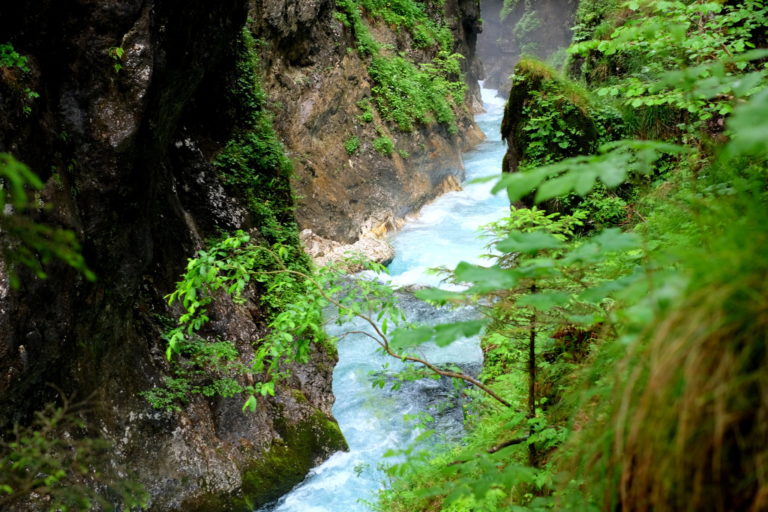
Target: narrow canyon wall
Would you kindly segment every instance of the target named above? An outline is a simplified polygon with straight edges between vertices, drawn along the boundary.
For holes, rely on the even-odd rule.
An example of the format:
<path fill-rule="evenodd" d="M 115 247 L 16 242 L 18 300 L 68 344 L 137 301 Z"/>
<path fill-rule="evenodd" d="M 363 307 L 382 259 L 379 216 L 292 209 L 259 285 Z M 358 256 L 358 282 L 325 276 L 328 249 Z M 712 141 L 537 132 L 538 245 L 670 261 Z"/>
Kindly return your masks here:
<path fill-rule="evenodd" d="M 378 117 L 373 125 L 360 122 L 358 100 L 370 95 L 371 83 L 364 60 L 354 51 L 354 35 L 336 18 L 334 0 L 289 1 L 285 0 L 127 0 L 116 2 L 77 0 L 4 3 L 0 10 L 0 44 L 9 43 L 28 60 L 27 68 L 0 67 L 0 149 L 25 163 L 46 183 L 36 200 L 47 207 L 31 212 L 36 221 L 74 231 L 97 281 L 91 282 L 63 263 L 50 263 L 46 280 L 20 269 L 21 288 L 11 289 L 6 275 L 0 285 L 0 427 L 29 420 L 36 408 L 62 394 L 88 399 L 90 434 L 112 441 L 110 463 L 145 486 L 150 495 L 150 510 L 243 510 L 275 498 L 301 480 L 309 469 L 346 444 L 331 414 L 331 378 L 336 356 L 332 348 L 316 346 L 307 365 L 294 365 L 292 377 L 271 397 L 260 399 L 256 413 L 242 413 L 240 399 L 194 397 L 176 413 L 153 409 L 139 393 L 161 384 L 170 371 L 163 336 L 180 312 L 165 303 L 189 258 L 214 238 L 241 228 L 267 243 L 275 222 L 289 240 L 298 240 L 288 175 L 256 158 L 247 178 L 262 184 L 245 194 L 215 160 L 250 130 L 243 121 L 243 102 L 233 98 L 243 65 L 243 26 L 255 37 L 265 97 L 253 94 L 244 103 L 265 119 L 268 108 L 295 168 L 290 183 L 299 203 L 295 215 L 300 226 L 339 242 L 352 242 L 365 233 L 381 234 L 440 193 L 455 187 L 463 174 L 461 152 L 483 138 L 470 116 L 479 101 L 475 41 L 480 28 L 479 4 L 473 0 L 427 2 L 430 15 L 451 27 L 470 89 L 455 135 L 439 124 L 419 126 L 414 133 L 400 133 Z M 256 286 L 241 305 L 222 298 L 212 307 L 205 337 L 235 341 L 246 365 L 255 341 L 266 333 L 266 313 Z M 409 36 L 372 18 L 367 20 L 377 37 L 421 62 L 431 62 L 436 50 L 409 50 Z M 383 132 L 395 141 L 396 151 L 389 157 L 374 151 L 371 142 Z M 362 141 L 358 151 L 349 156 L 343 144 L 352 135 Z M 282 207 L 265 221 L 264 209 Z M 257 195 L 261 214 L 252 208 Z"/>
<path fill-rule="evenodd" d="M 477 80 L 481 72 L 475 53 L 476 38 L 481 26 L 479 4 L 474 0 L 446 0 L 442 6 L 437 2 L 424 2 L 432 18 L 449 26 L 456 39 L 454 51 L 464 55 L 462 65 L 470 90 L 466 109 L 458 119 L 458 134 L 450 134 L 442 124 L 419 125 L 413 133 L 401 133 L 389 123 L 382 122 L 374 108 L 375 121 L 367 123 L 357 118 L 363 113 L 357 102 L 371 95 L 372 81 L 367 72 L 367 60 L 353 50 L 357 45 L 352 31 L 337 19 L 334 0 L 298 2 L 287 0 L 253 0 L 250 8 L 255 31 L 264 42 L 261 52 L 265 87 L 271 100 L 277 129 L 283 138 L 295 167 L 293 183 L 298 202 L 297 217 L 301 227 L 313 230 L 319 236 L 349 244 L 366 233 L 381 234 L 395 227 L 398 221 L 440 194 L 456 187 L 463 176 L 462 152 L 479 142 L 484 137 L 472 120 L 472 109 L 480 104 Z M 390 44 L 417 63 L 430 62 L 436 55 L 436 49 L 414 50 L 408 31 L 388 26 L 372 14 L 365 21 L 380 42 Z M 390 157 L 374 150 L 373 141 L 383 133 L 395 142 L 395 150 Z M 360 148 L 350 156 L 343 143 L 353 137 L 359 138 Z"/>
<path fill-rule="evenodd" d="M 478 39 L 477 52 L 485 70 L 484 81 L 485 87 L 499 90 L 501 97 L 507 97 L 512 86 L 509 77 L 521 56 L 526 55 L 547 59 L 570 44 L 572 27 L 578 5 L 578 0 L 521 0 L 510 2 L 511 9 L 504 10 L 504 0 L 480 0 L 483 17 L 483 30 Z"/>
<path fill-rule="evenodd" d="M 5 275 L 0 292 L 0 426 L 27 421 L 36 407 L 58 396 L 51 383 L 65 394 L 88 400 L 90 435 L 101 435 L 114 444 L 108 461 L 126 475 L 132 474 L 150 491 L 150 510 L 240 510 L 277 497 L 303 478 L 309 468 L 346 445 L 332 416 L 331 376 L 336 356 L 330 348 L 315 348 L 309 364 L 298 366 L 273 398 L 261 399 L 255 414 L 241 412 L 242 400 L 195 397 L 178 412 L 155 411 L 139 393 L 160 384 L 169 371 L 163 335 L 179 311 L 169 308 L 162 297 L 171 292 L 187 261 L 210 238 L 241 227 L 258 239 L 264 235 L 238 194 L 225 184 L 211 162 L 224 147 L 239 122 L 237 109 L 226 102 L 238 67 L 238 41 L 249 11 L 246 0 L 127 0 L 119 2 L 54 0 L 37 2 L 5 2 L 0 9 L 0 40 L 28 58 L 28 71 L 10 67 L 0 69 L 0 152 L 9 152 L 36 172 L 46 184 L 36 201 L 52 206 L 34 213 L 39 222 L 71 229 L 81 242 L 86 260 L 99 279 L 91 283 L 67 266 L 52 263 L 44 280 L 20 270 L 21 288 L 11 290 Z M 244 305 L 222 300 L 211 312 L 212 321 L 206 335 L 236 341 L 246 365 L 251 344 L 265 333 L 265 315 L 256 289 L 248 292 Z M 261 172 L 276 196 L 287 188 L 286 178 L 267 169 L 252 169 L 256 179 Z M 287 229 L 291 229 L 289 216 L 281 216 Z"/>

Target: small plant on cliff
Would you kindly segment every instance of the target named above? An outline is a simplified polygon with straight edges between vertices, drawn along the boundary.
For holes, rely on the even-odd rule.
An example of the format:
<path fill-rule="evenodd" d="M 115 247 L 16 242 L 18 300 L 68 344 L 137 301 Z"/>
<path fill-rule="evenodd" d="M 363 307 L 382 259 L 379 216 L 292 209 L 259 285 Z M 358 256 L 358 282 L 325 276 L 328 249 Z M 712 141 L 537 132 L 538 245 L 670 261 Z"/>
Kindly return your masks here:
<path fill-rule="evenodd" d="M 35 414 L 34 420 L 28 427 L 17 425 L 0 442 L 0 507 L 4 510 L 15 510 L 30 502 L 42 509 L 53 511 L 88 511 L 96 509 L 109 511 L 118 510 L 112 503 L 117 497 L 126 508 L 145 508 L 148 496 L 141 486 L 116 470 L 110 461 L 111 445 L 106 439 L 87 435 L 86 425 L 78 416 L 88 411 L 85 403 L 77 404 L 65 399 L 60 407 L 49 404 Z"/>
<path fill-rule="evenodd" d="M 119 73 L 123 67 L 123 61 L 124 49 L 121 47 L 111 47 L 108 51 L 109 55 L 113 61 L 113 68 L 115 73 Z"/>
<path fill-rule="evenodd" d="M 23 74 L 27 74 L 30 72 L 29 63 L 29 59 L 25 56 L 17 52 L 11 43 L 4 43 L 0 45 L 0 68 L 16 69 Z M 35 99 L 40 97 L 39 93 L 26 86 L 18 84 L 15 78 L 9 82 L 14 90 L 18 91 L 22 99 L 22 110 L 25 115 L 29 115 L 32 111 L 32 103 Z"/>
<path fill-rule="evenodd" d="M 358 51 L 365 57 L 370 57 L 369 74 L 376 83 L 372 90 L 374 103 L 384 119 L 393 122 L 403 131 L 412 131 L 416 125 L 436 122 L 446 124 L 450 133 L 455 134 L 458 130 L 455 120 L 456 112 L 463 108 L 467 87 L 464 81 L 460 63 L 461 55 L 453 52 L 453 36 L 450 29 L 431 20 L 420 3 L 410 0 L 400 0 L 396 2 L 385 2 L 381 0 L 341 0 L 338 4 L 344 25 L 352 28 L 358 44 Z M 362 12 L 374 13 L 392 26 L 405 28 L 411 32 L 416 46 L 434 47 L 436 51 L 432 61 L 417 65 L 405 52 L 394 56 L 375 40 L 362 16 Z M 361 106 L 364 111 L 361 119 L 368 123 L 374 118 Z"/>
<path fill-rule="evenodd" d="M 355 154 L 360 147 L 360 141 L 357 136 L 353 136 L 349 138 L 344 142 L 344 148 L 348 155 L 353 156 L 351 155 Z"/>
<path fill-rule="evenodd" d="M 460 64 L 461 55 L 441 52 L 432 62 L 417 66 L 407 59 L 399 56 L 389 57 L 377 57 L 372 60 L 369 70 L 370 75 L 376 83 L 372 89 L 377 107 L 383 118 L 394 122 L 401 131 L 411 132 L 417 124 L 425 124 L 436 122 L 446 124 L 450 133 L 457 133 L 456 118 L 454 110 L 462 107 L 467 86 L 460 80 L 455 80 L 455 75 L 461 77 Z"/>
<path fill-rule="evenodd" d="M 25 72 L 29 72 L 28 61 L 27 57 L 20 54 L 15 50 L 12 44 L 8 43 L 0 44 L 0 67 L 11 68 L 15 67 Z"/>
<path fill-rule="evenodd" d="M 255 409 L 258 396 L 274 395 L 278 383 L 286 376 L 283 366 L 289 362 L 307 363 L 311 343 L 325 340 L 317 292 L 301 278 L 310 274 L 294 257 L 294 248 L 277 244 L 272 248 L 254 243 L 250 235 L 241 231 L 200 252 L 189 261 L 186 272 L 174 292 L 167 297 L 169 304 L 180 304 L 185 312 L 179 317 L 177 326 L 166 333 L 167 359 L 175 361 L 174 376 L 165 378 L 165 386 L 152 389 L 142 394 L 156 407 L 176 411 L 194 395 L 231 397 L 241 393 L 248 394 L 244 408 Z M 202 334 L 210 320 L 209 309 L 215 301 L 227 297 L 238 305 L 247 304 L 246 291 L 251 284 L 261 289 L 260 303 L 272 312 L 269 334 L 258 340 L 236 342 L 205 338 Z"/>
<path fill-rule="evenodd" d="M 384 135 L 382 135 L 373 141 L 373 146 L 376 151 L 384 155 L 389 156 L 394 152 L 395 147 L 394 143 L 392 139 Z"/>
<path fill-rule="evenodd" d="M 358 102 L 357 105 L 362 111 L 362 114 L 357 118 L 361 121 L 365 123 L 370 123 L 374 121 L 374 114 L 373 109 L 370 98 L 366 97 Z"/>

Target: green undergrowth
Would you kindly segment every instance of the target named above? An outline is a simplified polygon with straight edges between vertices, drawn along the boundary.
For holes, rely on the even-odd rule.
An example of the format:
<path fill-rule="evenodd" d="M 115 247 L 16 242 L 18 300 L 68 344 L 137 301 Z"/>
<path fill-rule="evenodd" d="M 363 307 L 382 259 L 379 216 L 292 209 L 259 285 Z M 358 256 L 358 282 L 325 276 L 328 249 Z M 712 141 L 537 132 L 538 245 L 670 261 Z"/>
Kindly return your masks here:
<path fill-rule="evenodd" d="M 10 42 L 0 44 L 0 70 L 7 70 L 7 73 L 3 73 L 0 77 L 0 85 L 6 86 L 19 101 L 22 113 L 27 117 L 31 114 L 34 101 L 41 96 L 40 94 L 27 85 L 31 72 L 29 65 L 29 58 L 19 53 Z"/>
<path fill-rule="evenodd" d="M 426 452 L 405 447 L 406 461 L 390 466 L 388 488 L 382 492 L 376 509 L 389 511 L 442 510 L 454 512 L 578 510 L 600 511 L 763 510 L 768 492 L 768 406 L 768 295 L 766 291 L 768 236 L 768 150 L 764 135 L 768 127 L 768 94 L 765 10 L 762 2 L 739 3 L 642 1 L 634 2 L 581 2 L 569 78 L 533 60 L 520 62 L 504 125 L 521 160 L 494 186 L 518 205 L 505 220 L 488 227 L 495 256 L 487 265 L 460 264 L 450 275 L 454 281 L 470 286 L 465 292 L 419 291 L 418 296 L 439 303 L 478 303 L 489 321 L 482 340 L 486 360 L 481 380 L 508 404 L 478 392 L 465 412 L 467 435 L 460 443 L 433 446 Z"/>
<path fill-rule="evenodd" d="M 515 161 L 504 160 L 504 172 L 522 172 L 559 162 L 567 158 L 594 153 L 603 145 L 621 138 L 628 132 L 618 107 L 600 101 L 585 87 L 542 62 L 532 58 L 523 58 L 516 66 L 512 79 L 513 87 L 506 107 L 502 133 L 507 140 L 512 140 L 516 153 Z M 557 195 L 542 205 L 549 211 L 564 213 L 582 212 L 585 217 L 584 230 L 618 225 L 626 220 L 627 201 L 633 194 L 628 186 L 617 188 L 613 182 L 593 188 L 584 198 L 577 194 Z M 534 197 L 526 197 L 522 201 L 529 206 Z"/>
<path fill-rule="evenodd" d="M 285 375 L 279 366 L 285 362 L 307 362 L 311 343 L 324 340 L 320 310 L 310 303 L 302 303 L 304 318 L 311 329 L 297 331 L 296 338 L 279 340 L 277 335 L 240 343 L 218 337 L 209 328 L 209 308 L 226 297 L 238 304 L 255 301 L 270 329 L 280 330 L 287 311 L 295 311 L 305 294 L 305 285 L 297 273 L 309 273 L 312 265 L 301 247 L 294 215 L 294 201 L 289 180 L 292 166 L 274 129 L 258 73 L 259 61 L 256 52 L 256 42 L 248 29 L 244 27 L 238 45 L 236 69 L 229 100 L 237 114 L 237 122 L 230 139 L 212 163 L 226 189 L 247 206 L 252 230 L 213 238 L 205 249 L 189 260 L 186 271 L 174 292 L 168 296 L 169 305 L 180 304 L 184 312 L 175 326 L 169 325 L 165 337 L 173 372 L 164 378 L 164 385 L 147 391 L 144 395 L 155 408 L 179 411 L 194 395 L 230 397 L 245 394 L 248 409 L 256 407 L 256 396 L 275 395 L 277 382 Z M 281 342 L 296 342 L 284 359 L 270 352 Z M 243 384 L 244 377 L 268 373 L 265 381 L 250 385 Z M 250 285 L 254 285 L 258 299 L 245 298 Z M 255 347 L 256 357 L 245 357 Z"/>
<path fill-rule="evenodd" d="M 0 444 L 0 509 L 11 510 L 88 511 L 93 510 L 115 511 L 120 509 L 114 502 L 119 501 L 127 508 L 140 511 L 146 508 L 149 496 L 139 483 L 130 475 L 114 466 L 111 459 L 114 448 L 111 442 L 89 429 L 82 417 L 89 414 L 93 404 L 77 403 L 62 397 L 62 405 L 47 404 L 35 413 L 33 421 L 27 426 L 15 425 L 11 432 L 3 432 Z"/>
<path fill-rule="evenodd" d="M 344 25 L 352 30 L 360 55 L 368 61 L 368 71 L 374 83 L 371 99 L 361 106 L 363 113 L 361 117 L 366 123 L 372 120 L 368 105 L 371 100 L 384 120 L 392 122 L 401 132 L 412 132 L 417 126 L 437 123 L 445 126 L 449 133 L 457 133 L 456 117 L 458 112 L 463 111 L 467 88 L 460 65 L 461 55 L 453 52 L 454 43 L 452 32 L 433 14 L 428 13 L 425 5 L 414 0 L 385 1 L 381 0 L 343 0 L 337 3 L 337 16 Z M 376 40 L 369 27 L 370 20 L 381 20 L 395 30 L 403 30 L 408 33 L 414 47 L 429 50 L 435 55 L 430 62 L 416 63 L 411 52 L 401 52 Z M 432 10 L 442 11 L 443 5 L 435 5 Z"/>

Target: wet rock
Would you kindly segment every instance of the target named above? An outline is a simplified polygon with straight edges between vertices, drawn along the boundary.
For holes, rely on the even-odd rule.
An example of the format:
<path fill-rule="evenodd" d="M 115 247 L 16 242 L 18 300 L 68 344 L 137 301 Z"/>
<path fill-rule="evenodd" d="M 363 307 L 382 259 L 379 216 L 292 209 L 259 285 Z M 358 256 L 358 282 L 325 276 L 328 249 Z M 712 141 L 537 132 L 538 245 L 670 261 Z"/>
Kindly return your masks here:
<path fill-rule="evenodd" d="M 30 60 L 30 73 L 0 73 L 0 152 L 11 152 L 47 182 L 39 200 L 56 205 L 37 214 L 40 222 L 72 230 L 79 238 L 88 264 L 99 278 L 93 284 L 65 265 L 51 264 L 46 281 L 21 270 L 22 289 L 8 289 L 6 275 L 0 277 L 0 428 L 30 419 L 36 407 L 58 397 L 50 382 L 67 395 L 90 400 L 88 422 L 95 433 L 113 442 L 109 462 L 144 485 L 150 495 L 150 511 L 242 510 L 299 482 L 309 467 L 346 446 L 330 413 L 333 402 L 331 378 L 337 355 L 328 347 L 314 347 L 307 365 L 294 365 L 292 375 L 271 397 L 260 398 L 256 413 L 243 413 L 241 398 L 219 399 L 196 395 L 177 412 L 157 411 L 139 394 L 161 384 L 170 371 L 163 335 L 179 311 L 170 309 L 162 298 L 173 290 L 187 260 L 211 238 L 240 227 L 261 236 L 242 201 L 225 186 L 211 162 L 229 140 L 237 112 L 225 102 L 237 64 L 237 40 L 248 17 L 247 0 L 126 1 L 116 2 L 5 2 L 0 9 L 0 35 Z M 245 305 L 224 301 L 211 308 L 210 336 L 230 340 L 238 346 L 243 366 L 249 364 L 256 342 L 265 335 L 267 319 L 256 290 L 249 290 Z M 281 449 L 286 470 L 276 479 L 258 478 L 272 469 L 258 464 Z M 17 87 L 28 87 L 40 94 L 27 113 Z M 308 21 L 310 1 L 293 11 L 297 23 Z M 254 375 L 241 375 L 240 384 L 253 383 Z M 115 48 L 123 48 L 123 58 L 116 58 Z"/>
<path fill-rule="evenodd" d="M 394 258 L 394 250 L 386 240 L 377 238 L 372 235 L 363 237 L 352 244 L 344 244 L 323 238 L 306 229 L 301 232 L 301 239 L 307 253 L 318 266 L 341 263 L 350 258 L 355 259 L 361 258 L 385 265 L 389 264 Z M 352 266 L 347 265 L 347 271 L 354 272 L 362 270 L 362 266 L 353 264 Z"/>

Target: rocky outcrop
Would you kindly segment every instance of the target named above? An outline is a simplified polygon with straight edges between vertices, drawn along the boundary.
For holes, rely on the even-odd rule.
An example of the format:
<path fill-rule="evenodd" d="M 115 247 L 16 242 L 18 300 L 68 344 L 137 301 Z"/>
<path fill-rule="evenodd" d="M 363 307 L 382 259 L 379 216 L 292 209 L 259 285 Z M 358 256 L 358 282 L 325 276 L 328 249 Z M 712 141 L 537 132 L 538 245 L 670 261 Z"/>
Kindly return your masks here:
<path fill-rule="evenodd" d="M 356 272 L 362 270 L 362 265 L 357 263 L 347 264 L 346 260 L 355 261 L 361 259 L 387 265 L 394 259 L 394 249 L 387 241 L 369 234 L 362 237 L 353 244 L 343 244 L 323 238 L 307 229 L 301 232 L 301 239 L 308 254 L 319 267 L 331 264 L 345 264 L 347 272 Z"/>
<path fill-rule="evenodd" d="M 508 147 L 502 166 L 503 172 L 517 172 L 522 164 L 541 165 L 581 154 L 587 154 L 595 151 L 598 138 L 598 127 L 593 117 L 588 96 L 578 89 L 570 85 L 567 79 L 541 62 L 531 59 L 522 59 L 514 69 L 513 85 L 507 102 L 501 127 L 501 134 Z M 557 110 L 557 116 L 563 119 L 563 126 L 574 127 L 559 138 L 554 136 L 554 131 L 544 139 L 534 138 L 537 134 L 529 123 L 537 117 L 551 115 L 553 110 Z M 550 129 L 548 125 L 540 129 Z"/>
<path fill-rule="evenodd" d="M 571 40 L 571 33 L 578 2 L 577 0 L 519 0 L 508 13 L 503 10 L 504 0 L 480 0 L 483 14 L 483 30 L 478 39 L 477 53 L 484 66 L 484 87 L 497 89 L 502 97 L 506 97 L 509 93 L 511 86 L 510 76 L 515 65 L 524 54 L 546 59 L 569 45 Z"/>
<path fill-rule="evenodd" d="M 458 121 L 458 135 L 451 135 L 443 125 L 421 125 L 414 133 L 402 133 L 380 119 L 374 108 L 374 121 L 369 123 L 360 120 L 360 100 L 371 95 L 372 82 L 366 71 L 368 62 L 355 51 L 354 34 L 335 17 L 335 2 L 331 0 L 296 2 L 285 0 L 254 0 L 251 5 L 254 30 L 264 42 L 261 53 L 266 91 L 271 99 L 277 129 L 283 138 L 295 166 L 293 184 L 298 199 L 297 218 L 302 229 L 311 229 L 317 236 L 350 245 L 369 232 L 385 229 L 391 219 L 401 219 L 444 191 L 447 181 L 463 178 L 462 152 L 482 140 L 482 134 L 472 120 L 471 109 L 479 100 L 477 81 L 480 71 L 474 52 L 475 41 L 480 28 L 479 4 L 473 0 L 448 0 L 443 4 L 430 7 L 432 16 L 450 27 L 458 41 L 454 49 L 465 56 L 462 65 L 471 88 L 467 108 Z M 434 57 L 435 49 L 412 50 L 407 31 L 394 29 L 373 17 L 367 20 L 378 39 L 408 53 L 416 62 L 427 62 Z M 376 151 L 372 141 L 383 135 L 394 140 L 395 150 L 389 157 Z M 348 153 L 344 143 L 354 137 L 360 145 Z"/>
<path fill-rule="evenodd" d="M 37 202 L 55 205 L 36 214 L 41 222 L 71 229 L 82 243 L 84 256 L 99 279 L 91 283 L 67 266 L 52 264 L 44 281 L 22 271 L 22 288 L 12 291 L 4 281 L 0 301 L 0 424 L 26 420 L 37 406 L 57 397 L 50 382 L 66 394 L 88 399 L 91 411 L 86 418 L 94 431 L 114 443 L 110 461 L 124 474 L 134 474 L 151 494 L 150 510 L 241 510 L 273 498 L 299 481 L 309 468 L 346 444 L 329 412 L 332 404 L 331 375 L 336 356 L 331 348 L 316 346 L 307 365 L 296 366 L 290 379 L 270 398 L 262 398 L 255 413 L 241 412 L 242 400 L 195 397 L 179 412 L 156 411 L 138 394 L 158 384 L 169 369 L 162 336 L 173 314 L 164 301 L 191 255 L 210 237 L 241 227 L 257 238 L 267 236 L 241 199 L 221 178 L 211 162 L 231 137 L 239 111 L 225 101 L 238 63 L 236 41 L 247 18 L 246 0 L 49 2 L 5 2 L 0 9 L 0 34 L 29 59 L 29 71 L 0 69 L 0 152 L 11 152 L 46 182 Z M 252 342 L 265 334 L 265 317 L 257 289 L 248 292 L 244 305 L 223 301 L 211 311 L 210 335 L 236 341 L 246 363 Z M 265 194 L 284 195 L 285 179 L 267 169 L 253 169 L 255 179 L 262 173 Z M 290 214 L 278 216 L 290 231 Z M 38 98 L 19 92 L 36 91 Z"/>

